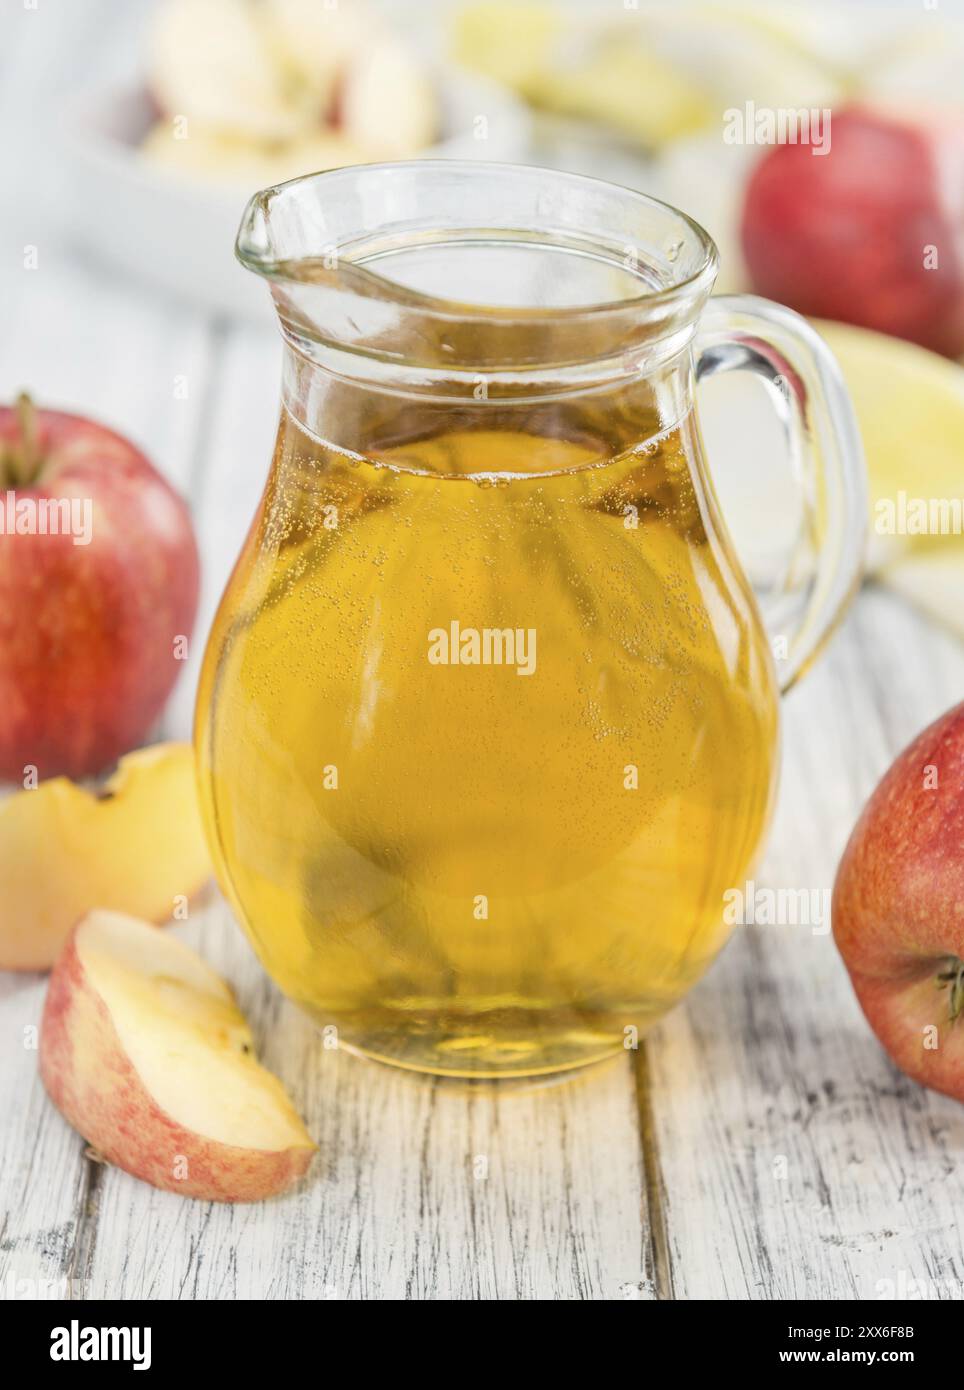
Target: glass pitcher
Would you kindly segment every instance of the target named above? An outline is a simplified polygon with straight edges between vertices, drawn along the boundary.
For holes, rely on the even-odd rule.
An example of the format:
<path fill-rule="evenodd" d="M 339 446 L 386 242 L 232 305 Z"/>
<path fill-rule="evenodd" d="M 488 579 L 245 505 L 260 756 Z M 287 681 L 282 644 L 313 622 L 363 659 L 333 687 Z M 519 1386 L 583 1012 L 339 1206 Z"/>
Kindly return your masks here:
<path fill-rule="evenodd" d="M 195 722 L 203 808 L 219 880 L 270 975 L 344 1046 L 409 1069 L 467 1077 L 529 1076 L 583 1067 L 635 1042 L 703 973 L 726 939 L 725 895 L 751 875 L 767 829 L 778 771 L 778 698 L 818 652 L 858 583 L 865 511 L 862 459 L 851 409 L 828 349 L 799 316 L 756 298 L 708 299 L 718 264 L 712 240 L 685 215 L 644 195 L 580 176 L 518 166 L 428 161 L 339 169 L 258 193 L 246 209 L 236 248 L 243 264 L 267 278 L 285 338 L 281 422 L 265 493 L 211 630 Z M 732 367 L 762 374 L 784 419 L 804 504 L 799 544 L 762 595 L 787 644 L 779 662 L 719 511 L 693 408 L 696 381 Z"/>

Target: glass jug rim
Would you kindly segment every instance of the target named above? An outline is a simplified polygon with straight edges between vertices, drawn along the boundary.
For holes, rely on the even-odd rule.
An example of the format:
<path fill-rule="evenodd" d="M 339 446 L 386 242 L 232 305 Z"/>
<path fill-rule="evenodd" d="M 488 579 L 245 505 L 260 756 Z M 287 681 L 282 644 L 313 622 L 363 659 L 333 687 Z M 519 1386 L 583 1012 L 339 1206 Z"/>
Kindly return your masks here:
<path fill-rule="evenodd" d="M 477 160 L 415 159 L 351 165 L 309 173 L 272 185 L 253 194 L 245 207 L 235 244 L 235 256 L 245 268 L 273 282 L 302 283 L 296 267 L 319 253 L 277 254 L 285 249 L 276 243 L 270 224 L 273 203 L 307 193 L 350 186 L 361 178 L 391 178 L 400 175 L 431 175 L 445 178 L 461 176 L 506 181 L 526 176 L 557 189 L 581 189 L 608 195 L 627 208 L 655 212 L 684 231 L 690 242 L 690 261 L 675 257 L 687 272 L 656 288 L 639 277 L 639 293 L 577 305 L 505 306 L 462 299 L 408 287 L 348 255 L 354 290 L 397 302 L 440 318 L 517 320 L 528 325 L 538 322 L 647 312 L 689 300 L 700 304 L 711 288 L 718 269 L 718 252 L 712 238 L 696 220 L 666 201 L 620 183 L 590 175 L 528 164 Z M 337 239 L 321 248 L 341 258 L 347 242 Z"/>
<path fill-rule="evenodd" d="M 657 370 L 687 347 L 716 277 L 719 256 L 711 237 L 692 218 L 651 195 L 588 176 L 534 166 L 470 160 L 418 160 L 353 166 L 302 176 L 254 194 L 246 207 L 235 246 L 240 263 L 267 280 L 287 345 L 316 366 L 372 386 L 461 394 L 483 381 L 485 390 L 534 390 L 581 387 Z"/>

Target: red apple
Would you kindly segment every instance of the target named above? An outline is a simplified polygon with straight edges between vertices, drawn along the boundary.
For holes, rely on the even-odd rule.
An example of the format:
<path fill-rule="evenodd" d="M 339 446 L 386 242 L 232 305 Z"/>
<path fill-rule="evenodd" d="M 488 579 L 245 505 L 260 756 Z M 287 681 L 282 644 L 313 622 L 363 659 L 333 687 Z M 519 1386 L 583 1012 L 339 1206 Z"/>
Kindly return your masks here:
<path fill-rule="evenodd" d="M 964 707 L 962 703 L 927 728 L 897 759 L 873 793 L 850 838 L 838 869 L 833 898 L 833 932 L 861 1007 L 881 1043 L 899 1067 L 922 1084 L 964 1101 Z"/>
<path fill-rule="evenodd" d="M 848 322 L 904 338 L 951 357 L 964 353 L 964 116 L 956 112 L 916 115 L 856 106 L 831 115 L 829 151 L 821 154 L 805 143 L 776 145 L 756 165 L 746 192 L 742 218 L 743 249 L 754 290 L 808 315 Z"/>
<path fill-rule="evenodd" d="M 16 407 L 0 407 L 0 778 L 22 780 L 26 766 L 36 766 L 41 778 L 64 774 L 75 778 L 98 773 L 144 739 L 182 668 L 175 639 L 190 637 L 197 607 L 199 571 L 197 550 L 186 505 L 133 444 L 107 428 L 83 418 L 51 410 L 36 411 L 23 396 Z"/>

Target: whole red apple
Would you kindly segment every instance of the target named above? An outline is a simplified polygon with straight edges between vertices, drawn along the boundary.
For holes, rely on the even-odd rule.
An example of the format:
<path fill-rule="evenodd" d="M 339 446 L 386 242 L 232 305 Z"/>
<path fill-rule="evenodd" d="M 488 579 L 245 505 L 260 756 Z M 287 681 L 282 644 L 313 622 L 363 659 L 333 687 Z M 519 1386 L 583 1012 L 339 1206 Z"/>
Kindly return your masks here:
<path fill-rule="evenodd" d="M 964 1100 L 964 707 L 962 703 L 927 728 L 897 759 L 873 793 L 850 838 L 836 875 L 832 911 L 834 936 L 863 1011 L 881 1043 L 900 1068 L 922 1084 Z"/>
<path fill-rule="evenodd" d="M 916 115 L 854 106 L 831 115 L 827 153 L 803 143 L 776 145 L 763 156 L 750 177 L 742 214 L 743 251 L 754 290 L 808 315 L 848 322 L 904 338 L 951 357 L 964 353 L 964 116 L 956 112 Z"/>
<path fill-rule="evenodd" d="M 176 639 L 190 637 L 197 605 L 200 566 L 187 506 L 135 446 L 111 430 L 84 418 L 50 410 L 38 411 L 22 396 L 15 407 L 0 407 L 0 778 L 23 780 L 25 768 L 35 765 L 41 778 L 63 773 L 76 778 L 98 773 L 144 739 L 181 670 Z"/>

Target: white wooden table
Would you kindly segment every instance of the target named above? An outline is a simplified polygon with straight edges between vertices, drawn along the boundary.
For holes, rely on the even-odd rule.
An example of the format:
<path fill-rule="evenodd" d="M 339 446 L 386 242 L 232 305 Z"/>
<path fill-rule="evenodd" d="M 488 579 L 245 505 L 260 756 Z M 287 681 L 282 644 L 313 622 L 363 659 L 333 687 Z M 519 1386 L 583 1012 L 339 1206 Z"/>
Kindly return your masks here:
<path fill-rule="evenodd" d="M 73 1297 L 232 1298 L 872 1298 L 926 1279 L 933 1296 L 962 1293 L 964 1257 L 957 1216 L 964 1211 L 964 1109 L 915 1086 L 890 1067 L 860 1015 L 831 938 L 801 927 L 743 928 L 697 990 L 633 1053 L 567 1084 L 469 1089 L 410 1078 L 323 1048 L 311 1027 L 266 979 L 225 908 L 213 897 L 181 931 L 233 982 L 264 1057 L 291 1090 L 321 1148 L 309 1182 L 290 1197 L 259 1206 L 211 1206 L 158 1192 L 94 1160 L 45 1098 L 30 1030 L 39 1020 L 46 982 L 40 976 L 0 975 L 0 1298 L 22 1281 L 65 1280 Z M 4 15 L 0 84 L 6 192 L 0 225 L 0 400 L 27 386 L 44 402 L 98 416 L 138 441 L 192 501 L 204 564 L 202 609 L 194 653 L 159 733 L 187 736 L 198 660 L 218 595 L 261 491 L 275 426 L 279 345 L 269 332 L 210 318 L 111 273 L 71 246 L 48 169 L 41 108 L 81 64 L 93 75 L 116 63 L 124 8 L 113 0 L 41 0 L 37 15 Z M 880 773 L 914 733 L 964 693 L 964 648 L 888 594 L 868 588 L 823 662 L 786 704 L 783 790 L 761 885 L 828 888 L 852 821 Z M 46 5 L 63 10 L 55 37 L 35 22 Z M 39 270 L 22 270 L 25 244 L 39 245 Z M 175 378 L 187 379 L 187 399 L 176 399 Z M 86 12 L 71 32 L 66 9 Z"/>

